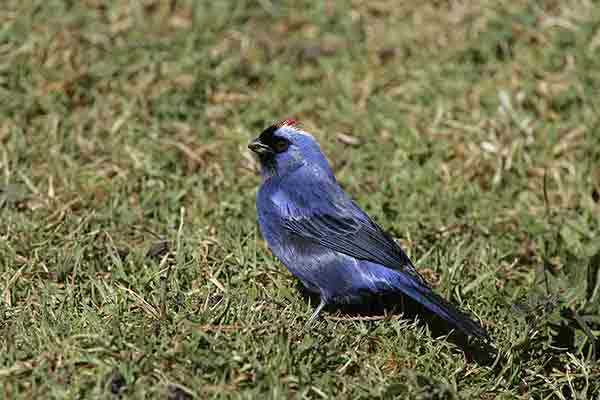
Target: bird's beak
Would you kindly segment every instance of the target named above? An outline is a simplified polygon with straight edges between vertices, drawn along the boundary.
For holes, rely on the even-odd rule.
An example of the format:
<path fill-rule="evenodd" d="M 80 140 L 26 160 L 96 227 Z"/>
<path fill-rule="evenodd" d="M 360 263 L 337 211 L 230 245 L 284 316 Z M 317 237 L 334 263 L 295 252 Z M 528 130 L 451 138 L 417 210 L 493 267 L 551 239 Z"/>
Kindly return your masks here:
<path fill-rule="evenodd" d="M 262 143 L 257 139 L 254 140 L 248 144 L 248 148 L 255 153 L 259 155 L 263 155 L 273 153 L 272 149 L 268 146 Z"/>

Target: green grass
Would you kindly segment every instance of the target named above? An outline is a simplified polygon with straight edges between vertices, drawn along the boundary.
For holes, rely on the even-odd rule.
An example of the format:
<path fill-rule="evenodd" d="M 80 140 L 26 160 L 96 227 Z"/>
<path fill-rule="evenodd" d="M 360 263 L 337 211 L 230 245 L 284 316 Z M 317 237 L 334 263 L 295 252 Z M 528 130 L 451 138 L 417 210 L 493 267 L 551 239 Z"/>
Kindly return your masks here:
<path fill-rule="evenodd" d="M 267 1 L 3 1 L 0 11 L 0 398 L 24 398 L 257 398 L 584 399 L 600 399 L 600 347 L 593 352 L 592 338 L 600 333 L 600 7 L 586 1 L 323 1 L 285 2 Z M 467 347 L 433 334 L 428 326 L 396 315 L 386 319 L 355 319 L 330 311 L 308 332 L 301 330 L 314 306 L 303 299 L 293 278 L 268 251 L 258 231 L 253 200 L 260 180 L 245 145 L 269 123 L 292 115 L 317 137 L 344 187 L 372 217 L 396 237 L 437 291 L 477 316 L 493 336 L 497 350 L 490 363 L 478 362 Z M 341 133 L 355 137 L 360 145 L 345 145 Z"/>

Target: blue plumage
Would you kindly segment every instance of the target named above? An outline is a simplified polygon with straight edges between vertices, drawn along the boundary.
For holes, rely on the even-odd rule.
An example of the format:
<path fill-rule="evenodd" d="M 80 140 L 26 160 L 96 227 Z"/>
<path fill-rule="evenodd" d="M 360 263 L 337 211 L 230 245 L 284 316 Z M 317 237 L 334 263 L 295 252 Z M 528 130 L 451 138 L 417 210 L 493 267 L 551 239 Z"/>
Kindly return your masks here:
<path fill-rule="evenodd" d="M 378 294 L 400 292 L 412 298 L 468 335 L 484 337 L 488 334 L 479 324 L 435 293 L 416 270 L 411 261 L 391 237 L 369 218 L 338 184 L 328 163 L 315 139 L 308 133 L 298 128 L 294 120 L 286 120 L 265 129 L 248 147 L 260 157 L 262 181 L 256 201 L 260 229 L 272 252 L 308 290 L 320 296 L 321 302 L 309 320 L 314 320 L 327 303 L 349 303 L 357 301 L 366 293 Z"/>

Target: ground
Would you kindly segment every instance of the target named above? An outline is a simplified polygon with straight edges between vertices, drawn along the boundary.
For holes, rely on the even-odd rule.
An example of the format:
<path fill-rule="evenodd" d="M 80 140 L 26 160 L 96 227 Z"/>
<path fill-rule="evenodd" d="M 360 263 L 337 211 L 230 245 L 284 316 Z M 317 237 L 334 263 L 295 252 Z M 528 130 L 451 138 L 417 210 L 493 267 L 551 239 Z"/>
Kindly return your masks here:
<path fill-rule="evenodd" d="M 0 12 L 0 392 L 6 398 L 248 398 L 591 399 L 600 397 L 599 335 L 600 316 L 600 8 L 591 1 L 295 1 L 63 1 L 3 0 Z M 293 116 L 319 140 L 341 184 L 374 219 L 394 236 L 438 292 L 480 320 L 493 338 L 485 352 L 431 328 L 426 316 L 396 313 L 367 317 L 329 309 L 309 331 L 301 329 L 315 306 L 299 292 L 297 282 L 270 254 L 258 232 L 254 204 L 259 178 L 246 144 L 271 122 Z"/>

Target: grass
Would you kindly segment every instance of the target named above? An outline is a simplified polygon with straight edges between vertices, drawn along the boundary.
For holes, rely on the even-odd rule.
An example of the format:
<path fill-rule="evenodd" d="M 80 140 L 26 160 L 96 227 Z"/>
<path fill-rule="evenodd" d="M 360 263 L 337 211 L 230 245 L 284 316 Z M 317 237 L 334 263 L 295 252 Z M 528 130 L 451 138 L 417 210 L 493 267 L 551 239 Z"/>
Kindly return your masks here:
<path fill-rule="evenodd" d="M 5 398 L 243 398 L 600 399 L 599 333 L 600 329 L 600 96 L 600 9 L 590 1 L 385 1 L 204 1 L 136 2 L 5 0 L 0 8 L 0 391 Z M 381 319 L 352 318 L 330 310 L 308 333 L 301 330 L 314 305 L 304 300 L 290 274 L 271 256 L 257 230 L 254 197 L 259 182 L 255 163 L 244 146 L 267 125 L 288 115 L 296 118 L 319 139 L 341 183 L 367 212 L 397 238 L 436 290 L 476 316 L 489 330 L 497 349 L 482 363 L 466 347 L 433 333 L 428 325 L 398 314 Z"/>

